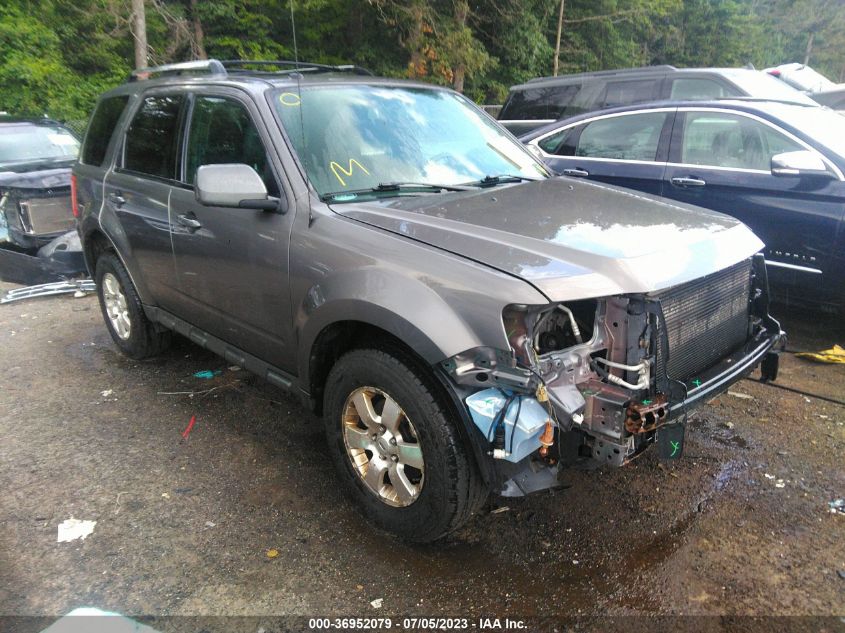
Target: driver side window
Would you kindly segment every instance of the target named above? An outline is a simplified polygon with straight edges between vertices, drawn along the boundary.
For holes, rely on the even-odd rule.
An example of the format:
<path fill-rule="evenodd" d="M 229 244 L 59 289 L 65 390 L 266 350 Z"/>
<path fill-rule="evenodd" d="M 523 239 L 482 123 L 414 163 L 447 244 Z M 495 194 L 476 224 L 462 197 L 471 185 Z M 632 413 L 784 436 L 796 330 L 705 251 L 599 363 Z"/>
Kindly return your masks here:
<path fill-rule="evenodd" d="M 195 101 L 192 112 L 188 139 L 185 181 L 189 184 L 194 184 L 198 167 L 209 164 L 241 163 L 249 165 L 261 176 L 270 196 L 279 196 L 279 188 L 273 175 L 265 149 L 258 132 L 247 110 L 241 103 L 229 98 L 212 96 L 198 96 Z"/>
<path fill-rule="evenodd" d="M 771 157 L 778 153 L 803 150 L 804 148 L 783 134 L 760 122 L 743 116 L 719 112 L 689 112 L 684 129 L 681 156 L 681 162 L 686 164 L 715 166 L 729 168 L 769 171 L 771 167 Z"/>

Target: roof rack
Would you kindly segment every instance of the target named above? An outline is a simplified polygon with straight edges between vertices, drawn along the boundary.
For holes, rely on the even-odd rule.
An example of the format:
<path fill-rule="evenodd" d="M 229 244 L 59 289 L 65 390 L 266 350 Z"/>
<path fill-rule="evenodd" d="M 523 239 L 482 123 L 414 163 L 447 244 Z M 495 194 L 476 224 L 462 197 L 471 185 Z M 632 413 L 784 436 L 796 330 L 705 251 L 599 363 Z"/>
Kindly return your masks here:
<path fill-rule="evenodd" d="M 372 76 L 372 72 L 365 68 L 355 65 L 331 65 L 285 60 L 223 60 L 209 59 L 163 65 L 138 69 L 132 72 L 129 77 L 130 82 L 149 79 L 154 75 L 161 76 L 177 76 L 204 73 L 216 75 L 245 74 L 275 75 L 296 73 L 343 72 Z M 283 69 L 285 70 L 253 70 L 248 67 L 270 68 Z"/>
<path fill-rule="evenodd" d="M 152 67 L 147 67 L 135 70 L 130 73 L 129 80 L 131 82 L 149 79 L 153 75 L 163 76 L 193 74 L 199 72 L 206 72 L 210 74 L 227 74 L 224 66 L 218 60 L 212 59 L 207 60 L 202 60 L 178 63 L 168 64 Z"/>
<path fill-rule="evenodd" d="M 284 74 L 296 72 L 346 72 L 359 75 L 373 76 L 370 70 L 359 66 L 350 64 L 344 65 L 330 65 L 308 62 L 285 60 L 224 60 L 220 62 L 226 70 L 232 70 L 236 72 L 257 72 L 263 74 Z M 286 70 L 274 71 L 266 71 L 262 70 L 254 71 L 244 68 L 248 66 L 284 68 Z"/>
<path fill-rule="evenodd" d="M 656 65 L 642 67 L 617 69 L 597 71 L 590 71 L 566 75 L 550 76 L 540 77 L 528 80 L 526 83 L 531 83 L 550 80 L 561 79 L 571 77 L 588 75 L 593 76 L 609 76 L 650 71 L 674 71 L 678 69 L 674 66 L 670 65 Z"/>

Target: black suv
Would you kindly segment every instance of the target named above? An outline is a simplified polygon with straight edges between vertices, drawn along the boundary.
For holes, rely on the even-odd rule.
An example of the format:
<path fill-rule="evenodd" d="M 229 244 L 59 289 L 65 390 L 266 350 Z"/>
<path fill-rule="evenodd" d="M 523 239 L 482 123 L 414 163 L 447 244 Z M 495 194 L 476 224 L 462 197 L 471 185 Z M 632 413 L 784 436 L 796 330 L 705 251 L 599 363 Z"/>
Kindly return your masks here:
<path fill-rule="evenodd" d="M 73 229 L 74 219 L 71 213 L 70 168 L 78 155 L 79 141 L 71 131 L 56 121 L 44 118 L 20 118 L 0 115 L 0 242 L 4 238 L 20 249 L 32 250 Z"/>
<path fill-rule="evenodd" d="M 775 375 L 770 350 L 780 336 L 780 326 L 767 314 L 767 285 L 760 241 L 739 221 L 697 208 L 580 180 L 552 178 L 541 162 L 467 98 L 443 87 L 363 75 L 361 69 L 304 64 L 207 61 L 145 70 L 134 80 L 101 96 L 74 172 L 80 233 L 107 327 L 116 345 L 132 358 L 148 357 L 164 349 L 173 330 L 280 387 L 300 394 L 323 418 L 331 457 L 346 488 L 372 522 L 411 540 L 430 541 L 462 525 L 491 492 L 513 497 L 557 486 L 560 469 L 583 460 L 620 467 L 654 443 L 668 459 L 682 455 L 685 414 L 763 362 L 767 377 Z"/>
<path fill-rule="evenodd" d="M 734 97 L 749 97 L 818 105 L 810 98 L 764 72 L 748 69 L 721 68 L 679 69 L 669 65 L 603 71 L 533 79 L 526 83 L 512 87 L 498 118 L 501 123 L 516 135 L 524 134 L 540 126 L 563 118 L 597 110 L 665 99 L 682 100 L 698 100 Z"/>

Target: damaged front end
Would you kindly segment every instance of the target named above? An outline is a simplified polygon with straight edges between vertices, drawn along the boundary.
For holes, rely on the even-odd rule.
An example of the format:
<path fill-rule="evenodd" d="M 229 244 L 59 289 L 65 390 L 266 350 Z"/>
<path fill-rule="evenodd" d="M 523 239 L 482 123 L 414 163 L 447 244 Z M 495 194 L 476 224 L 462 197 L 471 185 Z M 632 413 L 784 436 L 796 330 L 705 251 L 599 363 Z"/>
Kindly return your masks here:
<path fill-rule="evenodd" d="M 763 257 L 759 255 L 716 273 L 663 291 L 534 306 L 510 305 L 503 312 L 503 323 L 511 350 L 472 349 L 441 363 L 464 403 L 476 438 L 488 460 L 488 478 L 501 495 L 516 496 L 556 486 L 559 468 L 582 461 L 615 466 L 623 466 L 651 444 L 661 443 L 660 457 L 676 458 L 682 454 L 685 415 L 695 406 L 726 390 L 728 386 L 753 370 L 769 354 L 765 368 L 773 379 L 777 362 L 771 350 L 782 334 L 778 323 L 768 315 L 768 285 Z"/>
<path fill-rule="evenodd" d="M 66 167 L 55 169 L 47 169 L 23 173 L 8 172 L 0 174 L 0 226 L 7 232 L 7 240 L 20 249 L 35 250 L 72 229 L 75 223 L 71 207 L 70 170 Z"/>

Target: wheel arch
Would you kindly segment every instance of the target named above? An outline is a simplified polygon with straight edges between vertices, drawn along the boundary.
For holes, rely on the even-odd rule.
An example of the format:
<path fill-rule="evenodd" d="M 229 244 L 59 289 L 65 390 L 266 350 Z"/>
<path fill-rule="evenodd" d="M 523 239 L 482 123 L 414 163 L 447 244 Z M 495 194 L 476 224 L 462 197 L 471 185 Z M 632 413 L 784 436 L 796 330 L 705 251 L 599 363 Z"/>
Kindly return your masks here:
<path fill-rule="evenodd" d="M 477 432 L 459 394 L 446 376 L 435 363 L 431 363 L 408 344 L 389 331 L 373 324 L 354 320 L 334 321 L 322 329 L 315 339 L 311 348 L 312 361 L 309 365 L 310 374 L 302 374 L 307 383 L 312 410 L 318 415 L 323 415 L 324 387 L 329 373 L 334 365 L 345 353 L 357 349 L 375 348 L 394 354 L 414 370 L 421 373 L 443 405 L 454 417 L 457 429 L 486 485 L 490 488 L 496 479 L 495 471 L 478 438 Z"/>

